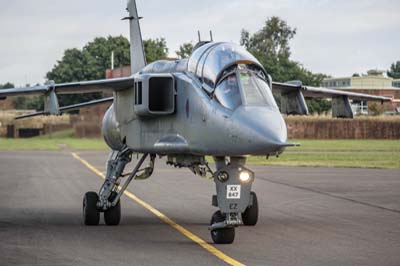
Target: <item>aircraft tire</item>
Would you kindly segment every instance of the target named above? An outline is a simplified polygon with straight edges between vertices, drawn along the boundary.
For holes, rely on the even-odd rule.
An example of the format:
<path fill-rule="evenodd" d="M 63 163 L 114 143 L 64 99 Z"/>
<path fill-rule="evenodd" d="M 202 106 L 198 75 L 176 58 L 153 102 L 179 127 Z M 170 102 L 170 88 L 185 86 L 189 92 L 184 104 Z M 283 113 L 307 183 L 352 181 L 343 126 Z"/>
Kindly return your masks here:
<path fill-rule="evenodd" d="M 84 195 L 83 202 L 83 214 L 84 224 L 90 226 L 94 226 L 99 224 L 100 217 L 100 213 L 97 207 L 98 197 L 97 193 L 95 192 L 88 192 Z"/>
<path fill-rule="evenodd" d="M 211 231 L 211 235 L 212 239 L 215 244 L 229 244 L 233 243 L 235 236 L 235 228 L 231 227 L 229 228 L 225 228 L 213 230 Z M 225 216 L 220 212 L 222 211 L 216 211 L 213 215 L 211 221 L 211 225 L 215 223 L 222 222 L 225 220 Z"/>
<path fill-rule="evenodd" d="M 119 225 L 121 218 L 121 204 L 119 199 L 117 203 L 115 206 L 110 208 L 104 212 L 104 220 L 106 225 L 110 226 L 114 226 Z"/>
<path fill-rule="evenodd" d="M 258 215 L 259 211 L 258 206 L 258 202 L 257 197 L 255 192 L 251 192 L 251 194 L 253 198 L 253 202 L 251 206 L 247 207 L 245 211 L 242 214 L 242 220 L 244 225 L 249 226 L 255 226 L 258 220 Z"/>

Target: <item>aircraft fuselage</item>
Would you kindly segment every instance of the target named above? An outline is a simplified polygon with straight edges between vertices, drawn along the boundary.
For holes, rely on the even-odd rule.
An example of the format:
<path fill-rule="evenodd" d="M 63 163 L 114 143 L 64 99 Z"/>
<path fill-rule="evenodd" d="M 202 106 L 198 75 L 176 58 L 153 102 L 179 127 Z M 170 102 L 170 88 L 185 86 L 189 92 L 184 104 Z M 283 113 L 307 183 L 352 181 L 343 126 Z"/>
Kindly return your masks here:
<path fill-rule="evenodd" d="M 139 153 L 168 154 L 184 154 L 222 156 L 269 155 L 279 154 L 283 151 L 287 138 L 287 131 L 285 123 L 277 107 L 259 104 L 245 104 L 245 100 L 233 110 L 223 106 L 213 94 L 206 92 L 200 79 L 184 67 L 187 63 L 186 59 L 175 62 L 169 62 L 161 61 L 153 63 L 140 72 L 134 75 L 138 77 L 144 74 L 152 73 L 165 74 L 172 74 L 175 81 L 175 110 L 173 114 L 147 117 L 138 116 L 134 111 L 134 88 L 116 93 L 114 107 L 116 119 L 120 132 L 120 139 L 125 141 L 126 146 Z M 119 110 L 119 106 L 123 106 L 124 110 Z M 236 97 L 244 97 L 242 93 Z M 106 115 L 111 116 L 112 112 Z"/>

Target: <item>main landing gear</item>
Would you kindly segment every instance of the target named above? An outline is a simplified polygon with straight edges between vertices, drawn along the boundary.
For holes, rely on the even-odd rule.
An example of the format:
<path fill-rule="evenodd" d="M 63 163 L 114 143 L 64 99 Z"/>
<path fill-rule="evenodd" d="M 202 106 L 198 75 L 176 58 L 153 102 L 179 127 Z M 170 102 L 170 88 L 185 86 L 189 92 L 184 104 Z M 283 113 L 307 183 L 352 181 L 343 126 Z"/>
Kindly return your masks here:
<path fill-rule="evenodd" d="M 150 161 L 148 166 L 143 169 L 139 169 L 150 154 L 143 154 L 130 174 L 123 174 L 125 167 L 132 159 L 132 152 L 128 149 L 124 149 L 121 151 L 112 151 L 107 162 L 107 171 L 105 180 L 98 194 L 95 192 L 88 192 L 84 195 L 83 202 L 83 216 L 84 224 L 89 226 L 98 225 L 100 220 L 100 212 L 104 212 L 104 221 L 106 225 L 114 226 L 119 224 L 121 219 L 121 205 L 120 198 L 130 183 L 134 179 L 147 179 L 153 173 L 154 167 L 155 155 L 150 155 Z M 122 178 L 128 176 L 124 184 L 120 186 Z"/>
<path fill-rule="evenodd" d="M 99 223 L 100 217 L 100 213 L 97 207 L 98 197 L 97 193 L 95 192 L 87 192 L 84 197 L 83 202 L 83 214 L 84 224 L 87 225 L 98 225 Z"/>
<path fill-rule="evenodd" d="M 214 174 L 214 179 L 216 186 L 217 195 L 213 195 L 212 204 L 220 209 L 214 213 L 211 219 L 210 226 L 211 238 L 215 244 L 229 244 L 233 243 L 235 236 L 235 228 L 241 225 L 254 226 L 258 220 L 258 203 L 256 193 L 251 191 L 251 187 L 254 180 L 254 173 L 245 167 L 246 158 L 240 157 L 231 157 L 229 161 L 224 157 L 215 157 L 217 170 Z"/>

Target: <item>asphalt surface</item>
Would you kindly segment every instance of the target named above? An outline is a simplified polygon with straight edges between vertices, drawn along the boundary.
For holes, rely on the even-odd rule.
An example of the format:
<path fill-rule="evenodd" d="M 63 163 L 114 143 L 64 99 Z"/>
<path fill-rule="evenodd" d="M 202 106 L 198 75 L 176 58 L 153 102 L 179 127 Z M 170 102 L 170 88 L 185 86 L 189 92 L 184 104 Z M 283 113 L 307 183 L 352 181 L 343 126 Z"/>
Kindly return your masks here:
<path fill-rule="evenodd" d="M 97 191 L 104 181 L 66 151 L 58 152 L 0 152 L 0 265 L 220 265 L 227 264 L 164 222 L 133 200 L 125 196 L 122 201 L 123 215 L 121 225 L 114 227 L 103 226 L 89 227 L 82 225 L 81 212 L 82 197 L 85 192 L 91 190 Z M 249 166 L 257 173 L 254 188 L 258 196 L 260 211 L 259 223 L 254 227 L 242 227 L 236 230 L 235 242 L 231 245 L 214 245 L 218 250 L 246 265 L 391 265 L 400 266 L 400 170 L 388 170 Z M 176 169 L 166 166 L 163 161 L 157 161 L 155 173 L 149 180 L 132 182 L 129 190 L 155 208 L 191 232 L 210 243 L 211 239 L 207 226 L 215 208 L 211 206 L 211 196 L 215 190 L 213 182 L 193 175 L 186 169 Z M 106 152 L 77 152 L 82 157 L 99 170 L 104 171 Z"/>

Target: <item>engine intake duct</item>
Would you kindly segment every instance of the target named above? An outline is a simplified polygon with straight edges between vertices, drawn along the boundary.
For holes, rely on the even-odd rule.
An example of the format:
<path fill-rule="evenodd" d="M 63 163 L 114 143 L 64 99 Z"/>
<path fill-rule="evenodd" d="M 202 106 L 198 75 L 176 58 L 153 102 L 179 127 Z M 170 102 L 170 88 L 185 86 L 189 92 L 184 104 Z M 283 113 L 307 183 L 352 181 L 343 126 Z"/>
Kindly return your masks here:
<path fill-rule="evenodd" d="M 169 74 L 155 74 L 143 74 L 136 78 L 135 77 L 134 94 L 134 107 L 135 113 L 139 116 L 152 116 L 169 115 L 175 113 L 175 83 L 173 75 Z"/>

